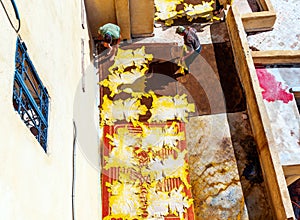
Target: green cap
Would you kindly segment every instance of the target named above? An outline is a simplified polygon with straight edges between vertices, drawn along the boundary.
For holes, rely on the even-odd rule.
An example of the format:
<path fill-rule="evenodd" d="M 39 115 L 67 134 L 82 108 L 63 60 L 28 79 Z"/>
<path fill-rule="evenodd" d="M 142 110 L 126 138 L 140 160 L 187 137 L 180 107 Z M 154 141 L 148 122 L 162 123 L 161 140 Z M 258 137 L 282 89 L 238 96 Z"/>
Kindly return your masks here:
<path fill-rule="evenodd" d="M 185 28 L 182 26 L 178 26 L 176 30 L 176 34 L 177 32 L 179 34 L 184 32 Z"/>

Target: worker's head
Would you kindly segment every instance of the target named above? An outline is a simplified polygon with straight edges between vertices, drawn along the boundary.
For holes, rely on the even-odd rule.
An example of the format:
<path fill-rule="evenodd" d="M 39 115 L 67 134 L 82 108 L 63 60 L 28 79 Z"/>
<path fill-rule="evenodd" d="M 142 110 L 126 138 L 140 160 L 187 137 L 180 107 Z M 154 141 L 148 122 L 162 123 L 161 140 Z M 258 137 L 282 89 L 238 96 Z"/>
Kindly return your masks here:
<path fill-rule="evenodd" d="M 185 29 L 183 26 L 178 26 L 176 29 L 176 33 L 180 35 L 182 35 L 184 33 Z"/>
<path fill-rule="evenodd" d="M 112 42 L 112 36 L 109 34 L 105 34 L 104 37 L 104 39 L 103 39 L 105 43 L 111 44 Z"/>

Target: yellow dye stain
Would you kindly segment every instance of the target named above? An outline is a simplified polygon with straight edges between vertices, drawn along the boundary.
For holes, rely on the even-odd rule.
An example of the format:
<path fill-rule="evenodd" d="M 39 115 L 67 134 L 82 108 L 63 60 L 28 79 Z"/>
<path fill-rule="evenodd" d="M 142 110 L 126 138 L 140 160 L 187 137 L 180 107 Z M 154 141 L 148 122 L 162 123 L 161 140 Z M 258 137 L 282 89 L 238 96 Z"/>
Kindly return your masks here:
<path fill-rule="evenodd" d="M 108 98 L 106 94 L 103 97 L 103 102 L 100 111 L 101 126 L 105 125 L 114 125 L 115 122 L 119 120 L 125 120 L 128 122 L 136 123 L 139 119 L 140 114 L 141 115 L 145 115 L 148 109 L 145 105 L 141 105 L 140 100 L 136 98 L 129 98 L 125 100 L 118 99 L 113 101 Z"/>
<path fill-rule="evenodd" d="M 129 93 L 134 92 L 143 92 L 145 87 L 144 82 L 146 77 L 144 77 L 148 70 L 148 64 L 153 58 L 153 54 L 145 54 L 145 46 L 132 51 L 131 49 L 126 50 L 118 49 L 118 51 L 115 60 L 114 58 L 114 63 L 109 69 L 110 74 L 109 74 L 107 79 L 105 79 L 98 84 L 108 88 L 111 92 L 110 96 L 112 97 L 116 94 L 118 94 L 121 92 L 125 92 Z M 130 71 L 124 71 L 127 67 L 131 67 Z"/>
<path fill-rule="evenodd" d="M 173 101 L 173 97 L 169 96 L 165 96 L 157 97 L 153 92 L 152 95 L 152 105 L 150 111 L 152 113 L 151 118 L 147 121 L 150 122 L 164 122 L 168 120 L 175 120 L 175 105 Z"/>
<path fill-rule="evenodd" d="M 176 118 L 181 121 L 187 122 L 188 112 L 195 112 L 195 105 L 193 104 L 188 103 L 187 99 L 185 94 L 181 95 L 177 95 L 174 97 L 175 111 L 176 111 L 175 114 Z"/>
<path fill-rule="evenodd" d="M 194 104 L 190 104 L 187 102 L 186 95 L 180 95 L 182 96 L 177 95 L 174 97 L 169 96 L 165 96 L 157 97 L 153 92 L 149 94 L 151 94 L 153 99 L 152 104 L 150 111 L 152 114 L 151 118 L 147 121 L 152 122 L 154 122 L 152 121 L 158 122 L 177 119 L 182 121 L 187 122 L 188 112 L 194 112 L 195 108 Z"/>
<path fill-rule="evenodd" d="M 140 100 L 137 98 L 129 98 L 125 100 L 117 100 L 111 101 L 106 94 L 103 98 L 103 102 L 101 107 L 101 111 L 100 115 L 101 119 L 101 126 L 105 125 L 113 125 L 116 121 L 121 120 L 125 120 L 128 122 L 132 122 L 135 126 L 138 125 L 139 115 L 145 115 L 148 110 L 146 106 L 141 104 Z M 182 121 L 187 122 L 188 112 L 195 112 L 195 105 L 188 103 L 185 93 L 181 96 L 177 95 L 174 97 L 169 96 L 165 96 L 157 97 L 153 92 L 149 92 L 149 96 L 150 94 L 153 99 L 152 104 L 150 111 L 153 115 L 149 118 L 148 122 L 163 122 L 176 119 Z"/>
<path fill-rule="evenodd" d="M 140 144 L 141 134 L 137 133 L 131 133 L 128 128 L 127 126 L 123 127 L 118 128 L 117 133 L 114 133 L 113 136 L 112 136 L 108 134 L 105 136 L 110 140 L 110 144 L 113 146 L 118 146 L 122 145 L 129 146 L 135 146 Z"/>
<path fill-rule="evenodd" d="M 137 48 L 137 49 L 133 51 L 133 62 L 136 67 L 144 66 L 145 67 L 147 63 L 153 59 L 153 55 L 151 54 L 146 54 L 145 52 L 145 48 L 143 45 L 141 48 Z"/>
<path fill-rule="evenodd" d="M 113 148 L 109 155 L 109 156 L 104 157 L 106 164 L 104 167 L 104 169 L 108 169 L 114 167 L 130 168 L 134 168 L 137 163 L 138 165 L 138 161 L 135 159 L 132 147 L 124 146 L 125 145 L 121 146 L 120 146 Z"/>
<path fill-rule="evenodd" d="M 177 151 L 179 151 L 177 147 L 180 140 L 183 140 L 185 137 L 183 132 L 178 132 L 176 133 L 169 130 L 165 130 L 165 128 L 160 127 L 150 128 L 148 127 L 143 129 L 143 135 L 141 139 L 141 149 L 151 152 L 152 153 L 148 155 L 151 161 L 152 158 L 153 160 L 153 153 L 158 159 L 160 156 L 160 152 L 165 149 Z"/>
<path fill-rule="evenodd" d="M 178 189 L 174 189 L 169 192 L 157 191 L 156 188 L 150 188 L 147 195 L 147 200 L 148 204 L 147 211 L 149 215 L 150 218 L 160 218 L 169 214 L 174 214 L 175 216 L 179 216 L 181 220 L 185 219 L 183 214 L 187 212 L 186 210 L 192 205 L 193 201 L 193 200 L 188 198 L 184 192 L 182 191 L 184 187 L 181 185 Z"/>
<path fill-rule="evenodd" d="M 105 125 L 113 125 L 116 120 L 116 118 L 122 118 L 122 115 L 119 115 L 119 117 L 115 116 L 113 116 L 112 108 L 113 106 L 113 101 L 108 98 L 107 95 L 104 95 L 103 98 L 103 100 L 100 111 L 100 125 L 101 127 Z"/>
<path fill-rule="evenodd" d="M 178 142 L 185 139 L 184 133 L 179 131 L 178 124 L 175 122 L 170 125 L 166 125 L 162 127 L 151 127 L 139 121 L 139 116 L 144 115 L 149 109 L 152 115 L 148 122 L 165 122 L 168 120 L 178 120 L 187 121 L 187 117 L 189 112 L 195 111 L 195 107 L 187 101 L 186 95 L 166 96 L 157 97 L 154 92 L 144 93 L 143 88 L 144 81 L 137 82 L 140 89 L 133 91 L 135 86 L 129 86 L 140 80 L 146 73 L 148 69 L 148 65 L 153 56 L 145 53 L 145 47 L 134 50 L 123 50 L 119 49 L 113 65 L 109 68 L 110 74 L 107 79 L 99 83 L 111 90 L 110 98 L 104 94 L 100 114 L 101 121 L 100 125 L 113 125 L 118 121 L 126 120 L 135 126 L 139 126 L 142 131 L 139 133 L 130 133 L 128 127 L 119 128 L 115 134 L 106 136 L 112 148 L 108 156 L 104 157 L 105 162 L 104 169 L 117 168 L 122 168 L 123 171 L 119 173 L 118 181 L 111 183 L 106 182 L 106 186 L 110 194 L 109 203 L 110 214 L 104 218 L 105 220 L 122 218 L 123 219 L 144 219 L 142 208 L 147 207 L 148 218 L 161 218 L 172 213 L 184 220 L 184 215 L 192 204 L 193 200 L 186 195 L 183 189 L 190 188 L 188 181 L 188 165 L 185 159 L 187 154 L 187 150 L 181 151 L 178 148 Z M 179 188 L 175 188 L 167 192 L 158 191 L 158 183 L 173 178 L 179 178 L 182 182 Z M 157 153 L 163 149 L 170 149 L 175 150 L 177 156 L 171 155 L 165 158 L 160 158 Z M 125 100 L 119 99 L 111 101 L 111 97 L 121 92 L 132 92 L 131 97 Z M 140 103 L 143 97 L 151 97 L 153 101 L 150 109 Z M 141 165 L 137 155 L 141 153 L 146 157 L 146 165 Z M 142 193 L 142 187 L 147 201 L 146 203 L 141 202 L 140 194 Z M 132 180 L 132 172 L 138 176 Z M 130 71 L 125 71 L 126 67 L 131 67 Z"/>
<path fill-rule="evenodd" d="M 187 66 L 186 65 L 185 61 L 181 61 L 181 59 L 184 55 L 187 51 L 188 53 L 187 47 L 188 46 L 184 45 L 182 47 L 181 55 L 180 53 L 180 58 L 177 64 L 180 68 L 179 67 L 178 73 L 185 75 L 185 74 L 184 70 L 188 70 Z"/>
<path fill-rule="evenodd" d="M 139 196 L 140 190 L 138 186 L 133 184 L 123 183 L 116 181 L 115 180 L 112 184 L 108 183 L 106 183 L 106 185 L 111 195 L 109 199 L 110 213 L 111 214 L 103 219 L 106 219 L 119 218 L 126 219 L 141 219 L 143 218 L 139 217 L 141 211 L 140 210 L 140 200 Z"/>
<path fill-rule="evenodd" d="M 212 6 L 214 2 L 213 0 L 209 2 L 202 1 L 202 3 L 197 5 L 189 4 L 185 3 L 184 0 L 155 0 L 155 5 L 156 11 L 155 16 L 155 20 L 159 20 L 164 21 L 166 26 L 170 26 L 174 23 L 174 19 L 180 18 L 184 16 L 188 17 L 187 18 L 190 22 L 194 19 L 200 18 L 204 18 L 208 20 L 219 20 L 218 16 L 213 16 L 213 12 L 214 8 Z M 231 0 L 220 0 L 220 4 L 224 6 L 224 8 L 227 8 L 227 5 L 232 5 L 233 1 Z M 185 9 L 177 11 L 176 8 L 178 4 L 183 4 Z"/>
<path fill-rule="evenodd" d="M 128 67 L 135 66 L 139 68 L 146 65 L 150 61 L 154 58 L 152 54 L 146 54 L 145 52 L 145 48 L 143 45 L 142 47 L 135 50 L 130 49 L 124 50 L 119 48 L 116 55 L 114 62 L 114 63 L 109 69 L 110 72 L 117 71 L 123 73 L 124 69 Z"/>
<path fill-rule="evenodd" d="M 212 6 L 212 5 L 214 2 L 215 1 L 205 2 L 203 0 L 202 4 L 194 5 L 189 4 L 185 4 L 184 10 L 186 11 L 186 15 L 189 21 L 191 21 L 194 19 L 200 18 L 204 18 L 208 19 L 212 18 L 212 11 L 214 10 Z"/>
<path fill-rule="evenodd" d="M 109 88 L 111 92 L 110 96 L 115 96 L 113 95 L 118 94 L 123 91 L 131 93 L 134 90 L 140 91 L 143 90 L 143 87 L 145 79 L 144 77 L 149 67 L 145 66 L 140 66 L 134 68 L 129 71 L 121 72 L 124 70 L 120 71 L 112 71 L 112 72 L 108 77 L 108 78 L 100 82 L 100 85 Z M 140 90 L 139 90 L 134 87 L 140 88 Z M 128 89 L 133 88 L 130 90 Z"/>
<path fill-rule="evenodd" d="M 162 160 L 156 158 L 149 162 L 149 163 L 147 167 L 143 167 L 141 170 L 143 176 L 149 176 L 151 181 L 153 182 L 157 181 L 161 181 L 164 179 L 176 178 L 180 178 L 181 180 L 187 188 L 190 188 L 190 184 L 189 184 L 187 179 L 188 171 L 188 165 L 185 160 L 185 155 L 186 157 L 187 151 L 185 150 L 181 152 L 178 152 L 178 157 L 176 158 L 175 159 L 173 155 L 168 156 L 167 158 Z"/>
<path fill-rule="evenodd" d="M 177 5 L 181 4 L 184 1 L 182 0 L 155 0 L 155 5 L 156 11 L 155 16 L 155 20 L 161 20 L 166 22 L 164 23 L 168 26 L 169 26 L 173 24 L 173 19 L 175 19 L 179 17 L 182 17 L 183 11 L 177 12 L 176 9 Z"/>

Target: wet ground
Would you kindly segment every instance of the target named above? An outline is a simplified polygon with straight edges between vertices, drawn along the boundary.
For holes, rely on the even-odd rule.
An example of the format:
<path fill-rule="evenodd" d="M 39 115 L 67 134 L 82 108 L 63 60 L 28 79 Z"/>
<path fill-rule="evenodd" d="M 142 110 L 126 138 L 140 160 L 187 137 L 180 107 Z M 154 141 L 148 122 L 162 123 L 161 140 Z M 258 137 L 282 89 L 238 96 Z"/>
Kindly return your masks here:
<path fill-rule="evenodd" d="M 233 55 L 229 41 L 223 42 L 219 42 L 217 38 L 215 44 L 212 37 L 213 44 L 202 44 L 202 49 L 201 53 L 192 64 L 190 70 L 190 74 L 185 75 L 179 74 L 174 74 L 178 68 L 177 62 L 181 52 L 181 46 L 175 43 L 144 43 L 139 41 L 131 43 L 123 43 L 120 48 L 123 49 L 134 49 L 143 46 L 146 48 L 146 53 L 153 54 L 154 58 L 150 64 L 145 83 L 145 91 L 152 90 L 161 95 L 166 95 L 187 94 L 189 101 L 195 103 L 198 111 L 192 116 L 200 115 L 221 113 L 242 111 L 246 110 L 245 99 L 243 92 L 234 64 Z M 109 73 L 107 70 L 114 63 L 105 58 L 101 61 L 102 79 L 106 78 Z M 212 35 L 218 34 L 220 27 L 224 28 L 225 22 L 210 25 L 210 30 Z"/>
<path fill-rule="evenodd" d="M 172 33 L 167 31 L 173 28 L 165 27 L 159 27 L 165 33 L 159 33 L 159 38 L 141 39 L 131 42 L 122 42 L 121 49 L 135 49 L 145 45 L 147 54 L 153 54 L 153 60 L 149 65 L 149 69 L 146 75 L 137 84 L 129 86 L 147 92 L 151 90 L 159 96 L 172 96 L 186 94 L 189 102 L 195 104 L 197 110 L 189 115 L 190 121 L 187 125 L 187 140 L 189 144 L 189 148 L 192 188 L 196 218 L 208 219 L 212 217 L 218 219 L 223 219 L 219 216 L 236 217 L 240 216 L 244 219 L 272 219 L 262 176 L 255 143 L 247 115 L 246 100 L 235 68 L 232 50 L 226 31 L 226 26 L 223 21 L 210 24 L 193 24 L 197 29 L 199 34 L 209 33 L 210 42 L 203 40 L 201 53 L 191 65 L 190 73 L 185 75 L 173 75 L 178 68 L 176 59 L 180 56 L 182 40 Z M 100 80 L 104 79 L 109 75 L 108 68 L 114 63 L 103 57 L 100 61 Z M 204 177 L 199 170 L 206 167 L 213 170 L 214 175 Z M 222 133 L 211 136 L 212 132 L 223 127 L 227 129 Z M 216 194 L 220 182 L 226 185 L 225 189 Z M 106 88 L 101 87 L 101 97 L 109 92 Z M 120 94 L 112 98 L 128 98 L 128 94 Z M 151 99 L 144 99 L 143 103 L 150 107 Z M 149 118 L 149 112 L 140 120 L 145 121 Z M 217 200 L 224 201 L 217 205 L 213 202 Z M 202 192 L 205 185 L 207 188 L 206 193 Z M 206 123 L 208 127 L 199 128 Z M 227 208 L 226 204 L 231 204 L 231 208 Z M 234 194 L 240 197 L 234 199 Z M 232 179 L 226 180 L 229 175 Z M 170 38 L 170 43 L 165 39 Z M 216 158 L 210 158 L 213 154 Z M 204 142 L 205 138 L 209 141 Z"/>

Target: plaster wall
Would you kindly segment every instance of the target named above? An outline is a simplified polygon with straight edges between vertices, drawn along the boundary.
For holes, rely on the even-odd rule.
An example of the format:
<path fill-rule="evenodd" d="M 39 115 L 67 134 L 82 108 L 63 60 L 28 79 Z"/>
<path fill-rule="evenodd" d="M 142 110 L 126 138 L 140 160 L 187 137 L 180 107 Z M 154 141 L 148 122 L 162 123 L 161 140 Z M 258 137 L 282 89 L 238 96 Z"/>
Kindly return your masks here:
<path fill-rule="evenodd" d="M 75 102 L 77 86 L 81 81 L 82 72 L 81 63 L 81 38 L 86 42 L 84 49 L 85 58 L 84 66 L 90 66 L 88 29 L 82 29 L 81 20 L 81 2 L 68 0 L 62 1 L 43 1 L 31 0 L 16 2 L 21 19 L 21 27 L 19 34 L 26 45 L 28 53 L 40 77 L 50 96 L 48 139 L 48 150 L 46 154 L 13 107 L 12 100 L 15 55 L 17 35 L 11 27 L 2 7 L 0 7 L 0 95 L 1 104 L 0 109 L 1 120 L 0 127 L 0 201 L 1 219 L 46 220 L 60 219 L 64 220 L 72 218 L 72 163 L 74 132 L 73 125 Z M 74 197 L 76 219 L 100 219 L 99 207 L 100 199 L 98 170 L 84 157 L 84 152 L 77 148 L 76 153 L 76 191 Z M 17 25 L 10 1 L 6 1 L 5 5 L 12 19 L 13 23 Z M 98 154 L 98 136 L 94 135 L 90 137 L 90 142 L 94 146 L 93 150 Z M 81 104 L 86 105 L 90 100 L 83 99 Z M 77 119 L 77 128 L 83 127 Z M 77 140 L 76 145 L 80 146 Z"/>

